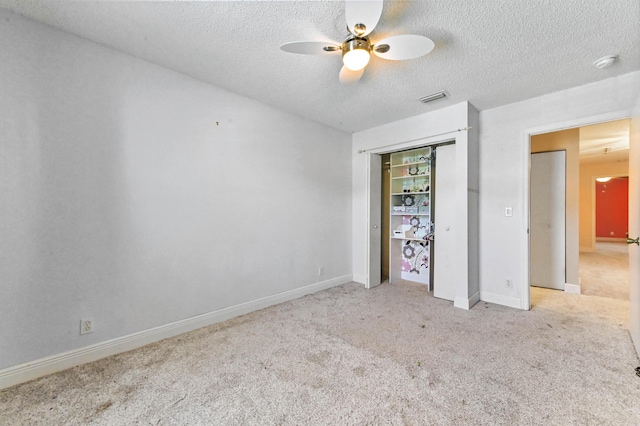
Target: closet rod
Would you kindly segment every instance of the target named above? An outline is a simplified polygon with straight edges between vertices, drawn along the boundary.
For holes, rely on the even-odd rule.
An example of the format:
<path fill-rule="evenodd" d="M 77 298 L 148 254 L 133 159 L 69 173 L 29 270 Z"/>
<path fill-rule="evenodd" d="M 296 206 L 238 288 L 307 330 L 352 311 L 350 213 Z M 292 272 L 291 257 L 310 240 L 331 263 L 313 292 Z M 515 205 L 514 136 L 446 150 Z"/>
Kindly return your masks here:
<path fill-rule="evenodd" d="M 381 149 L 409 143 L 425 139 L 441 136 L 449 134 L 468 130 L 472 128 L 471 125 L 463 128 L 452 131 L 422 137 L 414 139 L 382 146 L 365 150 L 359 150 L 358 153 L 365 153 L 373 150 L 377 150 Z"/>

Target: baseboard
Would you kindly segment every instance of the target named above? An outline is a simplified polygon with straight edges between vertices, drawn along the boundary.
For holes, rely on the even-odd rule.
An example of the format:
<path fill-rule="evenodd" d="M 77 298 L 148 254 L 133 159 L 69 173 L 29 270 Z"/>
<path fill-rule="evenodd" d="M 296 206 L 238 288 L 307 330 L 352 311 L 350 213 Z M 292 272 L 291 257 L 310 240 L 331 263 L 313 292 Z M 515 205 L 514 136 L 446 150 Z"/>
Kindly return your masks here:
<path fill-rule="evenodd" d="M 581 289 L 580 285 L 565 283 L 564 289 L 565 293 L 576 294 L 581 294 Z"/>
<path fill-rule="evenodd" d="M 518 309 L 523 309 L 521 299 L 513 297 L 507 296 L 486 292 L 480 291 L 480 300 L 483 301 Z"/>
<path fill-rule="evenodd" d="M 626 243 L 626 238 L 622 238 L 616 237 L 618 238 L 610 237 L 597 237 L 596 240 L 596 242 L 613 242 Z"/>
<path fill-rule="evenodd" d="M 366 285 L 366 276 L 364 275 L 357 274 L 353 274 L 353 281 L 361 284 Z"/>
<path fill-rule="evenodd" d="M 580 247 L 579 250 L 580 253 L 586 252 L 587 253 L 595 252 L 596 251 L 595 248 L 590 246 L 591 247 Z"/>
<path fill-rule="evenodd" d="M 343 284 L 347 283 L 352 281 L 352 274 L 339 277 L 306 286 L 263 298 L 214 311 L 128 335 L 29 362 L 0 370 L 0 389 L 2 389 L 60 371 L 120 353 L 132 350 L 142 346 L 245 314 Z"/>
<path fill-rule="evenodd" d="M 454 307 L 463 309 L 468 310 L 480 301 L 480 292 L 476 292 L 469 298 L 455 297 L 454 300 Z"/>

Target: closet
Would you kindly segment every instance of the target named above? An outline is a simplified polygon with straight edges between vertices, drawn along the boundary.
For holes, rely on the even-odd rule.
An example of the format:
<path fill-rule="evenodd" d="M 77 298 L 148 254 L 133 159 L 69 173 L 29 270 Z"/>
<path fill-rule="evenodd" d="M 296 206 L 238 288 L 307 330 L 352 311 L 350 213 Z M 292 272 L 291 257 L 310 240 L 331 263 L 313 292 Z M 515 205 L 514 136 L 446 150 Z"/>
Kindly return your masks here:
<path fill-rule="evenodd" d="M 432 149 L 427 147 L 412 150 L 392 153 L 390 157 L 390 217 L 389 272 L 389 278 L 390 282 L 400 279 L 418 282 L 425 284 L 431 289 L 430 244 L 433 229 L 431 209 L 431 163 Z"/>
<path fill-rule="evenodd" d="M 389 213 L 389 281 L 406 280 L 424 284 L 437 297 L 453 301 L 455 297 L 455 233 L 454 221 L 456 216 L 455 199 L 456 190 L 455 179 L 455 146 L 452 142 L 435 146 L 428 146 L 392 153 L 388 173 L 390 191 Z"/>

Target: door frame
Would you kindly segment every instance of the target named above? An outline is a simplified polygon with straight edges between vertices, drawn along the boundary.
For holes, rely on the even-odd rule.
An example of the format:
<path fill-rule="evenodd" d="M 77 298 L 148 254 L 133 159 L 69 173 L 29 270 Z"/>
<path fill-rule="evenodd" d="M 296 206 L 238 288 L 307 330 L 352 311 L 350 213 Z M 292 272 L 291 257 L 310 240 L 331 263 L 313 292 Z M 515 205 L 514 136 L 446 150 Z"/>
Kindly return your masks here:
<path fill-rule="evenodd" d="M 438 140 L 431 137 L 427 137 L 400 144 L 390 147 L 375 148 L 367 150 L 367 174 L 371 169 L 371 155 L 381 155 L 415 148 L 445 144 L 456 143 L 458 137 L 444 137 L 440 136 Z M 369 230 L 373 223 L 372 211 L 376 209 L 381 210 L 382 206 L 381 202 L 377 207 L 370 202 L 372 199 L 372 191 L 377 191 L 380 195 L 382 192 L 382 187 L 372 187 L 371 180 L 367 175 L 366 188 L 367 210 L 367 249 L 366 268 L 367 274 L 365 284 L 365 288 L 370 288 L 370 275 L 369 271 L 372 260 L 376 255 L 379 260 L 381 255 L 381 251 L 374 251 L 374 247 L 371 243 L 369 236 Z"/>
<path fill-rule="evenodd" d="M 369 254 L 366 260 L 366 281 L 365 286 L 368 290 L 381 284 L 382 265 L 381 264 L 381 241 L 377 244 L 372 244 L 372 228 L 377 229 L 378 239 L 382 239 L 381 230 L 382 226 L 381 209 L 382 203 L 381 199 L 382 195 L 382 183 L 381 179 L 382 171 L 382 155 L 371 151 L 367 155 L 367 187 L 375 190 L 367 192 L 367 232 L 366 236 L 369 249 Z M 378 272 L 376 277 L 372 277 L 372 268 L 377 265 Z M 381 176 L 375 180 L 376 184 L 373 184 L 372 173 L 376 173 Z M 375 165 L 371 158 L 376 158 Z"/>
<path fill-rule="evenodd" d="M 529 232 L 530 226 L 530 180 L 531 158 L 531 137 L 537 135 L 597 124 L 624 119 L 631 118 L 630 111 L 627 109 L 607 113 L 584 117 L 560 122 L 548 123 L 543 125 L 527 128 L 522 131 L 522 143 L 525 148 L 523 153 L 522 164 L 523 175 L 524 213 L 523 229 L 522 230 L 524 236 L 521 262 L 523 274 L 521 278 L 522 285 L 521 290 L 521 309 L 527 310 L 531 310 L 530 283 L 530 236 Z"/>

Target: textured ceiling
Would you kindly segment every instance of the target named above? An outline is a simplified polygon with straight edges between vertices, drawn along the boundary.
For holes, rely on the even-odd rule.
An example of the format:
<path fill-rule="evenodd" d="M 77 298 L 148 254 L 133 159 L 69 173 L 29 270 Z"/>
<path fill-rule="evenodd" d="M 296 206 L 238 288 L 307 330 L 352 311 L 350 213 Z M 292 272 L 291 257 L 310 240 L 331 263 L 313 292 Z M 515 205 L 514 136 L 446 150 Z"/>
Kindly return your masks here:
<path fill-rule="evenodd" d="M 582 127 L 579 129 L 580 137 L 580 161 L 584 163 L 603 162 L 610 162 L 627 161 L 629 157 L 629 146 L 630 124 L 628 119 L 620 120 Z"/>
<path fill-rule="evenodd" d="M 482 110 L 611 77 L 640 69 L 640 2 L 636 0 L 467 0 L 387 1 L 379 24 L 371 35 L 372 42 L 387 36 L 413 33 L 427 36 L 435 42 L 436 48 L 427 56 L 409 61 L 387 61 L 374 57 L 360 82 L 351 86 L 339 85 L 340 55 L 324 56 L 296 55 L 280 51 L 279 46 L 288 41 L 311 40 L 342 41 L 346 34 L 343 1 L 239 1 L 161 2 L 21 0 L 0 0 L 1 7 L 110 47 L 184 73 L 209 83 L 346 131 L 356 131 L 467 100 Z M 444 88 L 451 97 L 426 106 L 416 99 Z M 600 70 L 593 66 L 594 60 L 607 55 L 619 55 L 619 61 L 611 68 Z"/>

